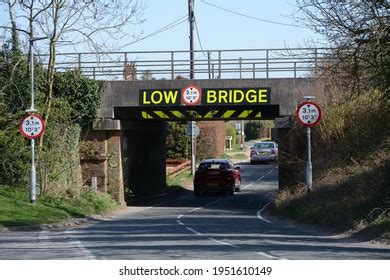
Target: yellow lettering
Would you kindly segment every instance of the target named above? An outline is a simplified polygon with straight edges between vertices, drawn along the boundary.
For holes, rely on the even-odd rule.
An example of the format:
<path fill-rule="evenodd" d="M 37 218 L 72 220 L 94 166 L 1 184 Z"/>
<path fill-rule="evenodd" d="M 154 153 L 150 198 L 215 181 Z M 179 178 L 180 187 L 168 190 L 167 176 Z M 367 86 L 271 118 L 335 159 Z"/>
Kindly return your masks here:
<path fill-rule="evenodd" d="M 226 90 L 220 90 L 219 93 L 219 103 L 223 103 L 222 102 L 223 99 L 224 103 L 228 103 L 227 99 L 228 93 Z"/>
<path fill-rule="evenodd" d="M 143 104 L 150 104 L 150 103 L 149 99 L 148 101 L 146 97 L 147 93 L 145 90 L 143 93 Z"/>
<path fill-rule="evenodd" d="M 165 103 L 167 104 L 171 103 L 174 104 L 176 101 L 178 93 L 178 91 L 164 91 Z"/>
<path fill-rule="evenodd" d="M 257 95 L 256 97 L 256 91 L 254 90 L 248 90 L 246 93 L 246 99 L 248 103 L 256 103 L 257 97 L 256 99 Z"/>
<path fill-rule="evenodd" d="M 234 90 L 234 99 L 233 99 L 234 101 L 232 102 L 237 103 L 241 103 L 244 99 L 244 94 L 242 90 Z M 238 95 L 240 95 L 239 99 L 238 96 Z"/>
<path fill-rule="evenodd" d="M 207 93 L 207 103 L 216 103 L 217 99 L 216 95 L 216 91 L 214 90 L 208 90 Z"/>
<path fill-rule="evenodd" d="M 156 90 L 152 92 L 151 97 L 151 102 L 154 104 L 160 104 L 162 102 L 163 96 L 161 92 L 157 90 Z M 156 97 L 157 94 L 157 99 Z"/>
<path fill-rule="evenodd" d="M 266 103 L 268 102 L 266 92 L 267 94 L 267 90 L 265 89 L 261 90 L 259 90 L 259 102 L 262 103 Z"/>

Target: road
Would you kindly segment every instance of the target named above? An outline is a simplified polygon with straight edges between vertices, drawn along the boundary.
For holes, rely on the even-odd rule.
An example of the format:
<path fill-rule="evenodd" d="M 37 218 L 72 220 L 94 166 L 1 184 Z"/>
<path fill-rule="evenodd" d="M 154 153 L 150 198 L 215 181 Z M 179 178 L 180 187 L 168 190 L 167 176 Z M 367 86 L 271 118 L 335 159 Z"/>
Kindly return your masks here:
<path fill-rule="evenodd" d="M 242 165 L 242 191 L 234 196 L 208 196 L 197 198 L 190 192 L 176 198 L 162 197 L 149 201 L 147 205 L 132 206 L 109 218 L 98 220 L 82 226 L 60 230 L 32 231 L 0 233 L 0 259 L 265 259 L 269 260 L 278 259 L 390 259 L 390 247 L 382 245 L 358 242 L 339 236 L 333 236 L 277 221 L 269 217 L 264 217 L 263 211 L 277 187 L 278 167 L 269 163 L 259 165 Z"/>

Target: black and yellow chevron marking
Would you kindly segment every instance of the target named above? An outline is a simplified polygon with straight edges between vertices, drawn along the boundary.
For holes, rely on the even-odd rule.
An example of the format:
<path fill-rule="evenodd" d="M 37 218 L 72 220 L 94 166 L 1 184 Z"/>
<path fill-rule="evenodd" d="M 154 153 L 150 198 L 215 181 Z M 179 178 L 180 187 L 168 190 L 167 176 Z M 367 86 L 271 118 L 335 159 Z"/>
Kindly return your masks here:
<path fill-rule="evenodd" d="M 114 114 L 116 119 L 133 120 L 154 120 L 177 121 L 200 120 L 256 120 L 273 119 L 279 116 L 279 105 L 234 105 L 230 106 L 175 106 L 169 107 L 165 106 L 147 107 L 114 107 Z"/>

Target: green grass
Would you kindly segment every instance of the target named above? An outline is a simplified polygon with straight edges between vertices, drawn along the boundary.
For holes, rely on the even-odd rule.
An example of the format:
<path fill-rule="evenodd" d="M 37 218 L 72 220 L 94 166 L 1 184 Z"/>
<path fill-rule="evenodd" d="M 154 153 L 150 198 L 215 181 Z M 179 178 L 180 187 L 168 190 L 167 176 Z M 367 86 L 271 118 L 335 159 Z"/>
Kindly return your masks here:
<path fill-rule="evenodd" d="M 248 158 L 248 156 L 246 154 L 242 153 L 236 153 L 230 154 L 225 152 L 222 156 L 221 158 L 226 159 L 234 159 L 243 160 Z"/>
<path fill-rule="evenodd" d="M 185 186 L 190 187 L 188 186 L 192 186 L 193 179 L 193 175 L 192 175 L 190 170 L 187 170 L 181 173 L 176 176 L 167 176 L 167 186 L 169 191 L 182 190 Z"/>
<path fill-rule="evenodd" d="M 0 227 L 29 226 L 35 225 L 61 222 L 71 218 L 79 218 L 88 216 L 94 214 L 103 214 L 111 211 L 117 209 L 117 204 L 112 200 L 108 194 L 88 192 L 82 194 L 79 199 L 73 199 L 60 197 L 56 197 L 47 195 L 38 199 L 36 205 L 29 204 L 28 192 L 15 188 L 0 186 Z"/>

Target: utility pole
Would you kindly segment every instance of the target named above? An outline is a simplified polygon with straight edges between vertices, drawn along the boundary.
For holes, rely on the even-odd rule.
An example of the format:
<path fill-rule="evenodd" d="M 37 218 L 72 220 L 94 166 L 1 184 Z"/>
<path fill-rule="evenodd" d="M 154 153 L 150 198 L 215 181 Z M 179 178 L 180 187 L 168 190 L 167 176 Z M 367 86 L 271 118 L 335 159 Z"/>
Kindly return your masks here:
<path fill-rule="evenodd" d="M 188 14 L 189 21 L 190 33 L 189 37 L 190 41 L 190 80 L 194 80 L 194 55 L 193 34 L 194 12 L 194 0 L 188 0 L 188 10 L 189 16 Z M 194 122 L 192 121 L 190 122 L 191 128 L 191 174 L 194 175 L 195 173 L 196 158 L 195 155 L 196 143 L 194 135 Z"/>
<path fill-rule="evenodd" d="M 190 78 L 191 80 L 194 79 L 194 50 L 193 39 L 194 11 L 194 0 L 188 0 L 188 5 L 189 21 L 190 33 L 189 37 L 190 41 Z"/>

